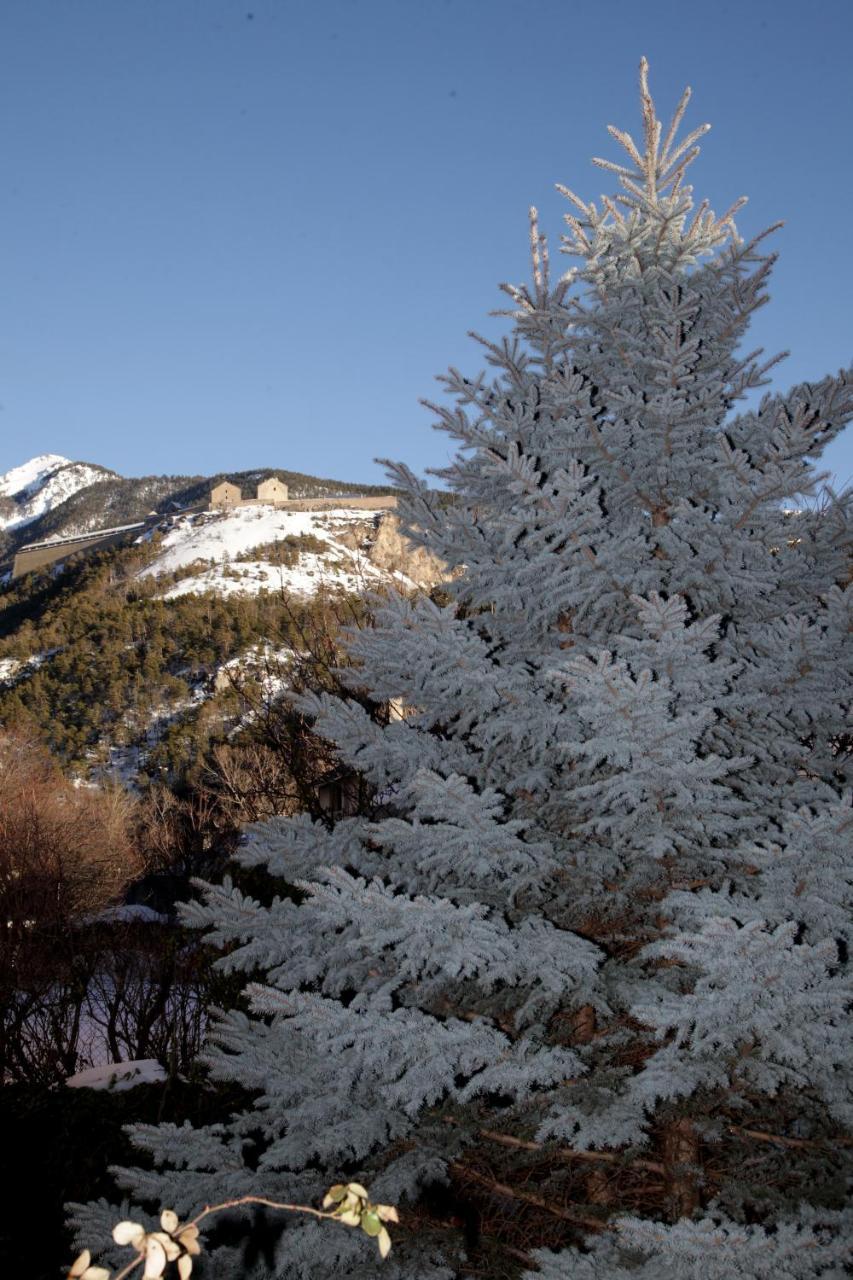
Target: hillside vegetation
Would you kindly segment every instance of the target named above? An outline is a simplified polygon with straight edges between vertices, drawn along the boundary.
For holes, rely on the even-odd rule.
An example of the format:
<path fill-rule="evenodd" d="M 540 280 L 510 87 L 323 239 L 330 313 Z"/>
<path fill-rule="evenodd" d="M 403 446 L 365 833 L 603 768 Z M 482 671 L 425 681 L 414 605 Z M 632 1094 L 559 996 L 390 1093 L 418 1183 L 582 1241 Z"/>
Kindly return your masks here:
<path fill-rule="evenodd" d="M 87 775 L 94 768 L 116 766 L 128 777 L 160 778 L 173 786 L 193 779 L 211 739 L 238 733 L 249 703 L 265 695 L 272 669 L 281 665 L 280 655 L 300 646 L 306 632 L 329 608 L 329 593 L 298 599 L 267 592 L 224 599 L 214 594 L 189 594 L 166 600 L 162 592 L 177 578 L 139 577 L 157 553 L 157 541 L 76 558 L 61 572 L 30 575 L 0 594 L 0 724 L 34 731 L 66 764 Z M 215 677 L 231 663 L 232 678 Z"/>

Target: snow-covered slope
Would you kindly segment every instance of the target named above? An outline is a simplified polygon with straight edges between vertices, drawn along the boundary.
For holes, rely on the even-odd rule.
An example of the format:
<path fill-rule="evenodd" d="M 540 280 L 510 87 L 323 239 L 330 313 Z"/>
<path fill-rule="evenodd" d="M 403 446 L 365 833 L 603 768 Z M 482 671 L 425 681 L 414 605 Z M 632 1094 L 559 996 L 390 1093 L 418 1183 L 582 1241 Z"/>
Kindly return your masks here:
<path fill-rule="evenodd" d="M 0 476 L 0 530 L 12 531 L 32 523 L 61 504 L 78 491 L 111 477 L 113 473 L 86 463 L 72 461 L 60 455 L 44 454 L 33 458 Z"/>
<path fill-rule="evenodd" d="M 44 454 L 35 457 L 0 476 L 0 495 L 11 497 L 28 494 L 39 487 L 47 476 L 60 467 L 69 465 L 71 460 L 60 455 L 52 454 Z"/>
<path fill-rule="evenodd" d="M 378 520 L 389 518 L 361 509 L 342 508 L 319 511 L 291 511 L 269 507 L 242 507 L 227 513 L 202 513 L 176 518 L 163 536 L 158 555 L 142 574 L 161 576 L 194 569 L 164 591 L 166 599 L 209 590 L 221 595 L 255 594 L 261 591 L 280 591 L 308 597 L 322 585 L 358 592 L 389 578 L 409 587 L 416 585 L 405 572 L 376 566 L 370 554 Z M 280 564 L 270 544 L 279 544 L 291 549 L 292 564 Z"/>

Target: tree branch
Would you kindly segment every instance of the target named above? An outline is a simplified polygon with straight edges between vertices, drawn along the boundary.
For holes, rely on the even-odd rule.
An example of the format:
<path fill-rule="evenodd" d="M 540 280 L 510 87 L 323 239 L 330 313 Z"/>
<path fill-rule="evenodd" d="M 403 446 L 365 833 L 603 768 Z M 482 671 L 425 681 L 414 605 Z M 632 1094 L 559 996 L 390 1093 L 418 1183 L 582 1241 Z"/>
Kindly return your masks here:
<path fill-rule="evenodd" d="M 565 1161 L 598 1162 L 616 1165 L 622 1164 L 662 1175 L 666 1172 L 663 1163 L 642 1158 L 626 1160 L 618 1154 L 594 1151 L 577 1151 L 571 1148 L 563 1147 L 550 1148 L 545 1144 L 519 1138 L 491 1130 L 479 1130 L 481 1137 L 506 1147 L 531 1151 L 543 1151 Z"/>
<path fill-rule="evenodd" d="M 608 1224 L 601 1219 L 589 1217 L 579 1212 L 558 1204 L 536 1194 L 519 1190 L 497 1181 L 466 1166 L 456 1163 L 451 1166 L 451 1171 L 461 1179 L 477 1182 L 495 1194 L 533 1206 L 551 1215 L 578 1226 L 597 1231 L 608 1230 Z"/>

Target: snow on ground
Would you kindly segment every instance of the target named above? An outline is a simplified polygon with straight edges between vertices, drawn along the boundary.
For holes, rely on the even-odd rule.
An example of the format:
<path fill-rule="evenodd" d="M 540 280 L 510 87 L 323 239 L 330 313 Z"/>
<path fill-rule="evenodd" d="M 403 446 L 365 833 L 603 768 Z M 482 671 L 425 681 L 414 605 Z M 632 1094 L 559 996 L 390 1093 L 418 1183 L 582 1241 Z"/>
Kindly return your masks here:
<path fill-rule="evenodd" d="M 140 725 L 137 719 L 125 715 L 124 723 L 133 736 L 129 742 L 117 743 L 102 738 L 97 750 L 89 751 L 88 758 L 92 761 L 91 777 L 96 783 L 107 782 L 118 783 L 132 791 L 137 789 L 146 756 L 159 742 L 170 725 L 186 712 L 200 705 L 209 696 L 203 681 L 199 681 L 188 696 L 150 709 L 147 715 L 147 723 Z"/>
<path fill-rule="evenodd" d="M 154 1059 L 142 1060 L 114 1063 L 88 1068 L 66 1079 L 66 1086 L 73 1088 L 90 1088 L 118 1092 L 143 1084 L 164 1082 L 167 1078 L 166 1073 L 162 1066 Z"/>
<path fill-rule="evenodd" d="M 170 574 L 198 564 L 199 572 L 178 582 L 164 593 L 165 599 L 212 590 L 223 596 L 282 591 L 299 595 L 312 595 L 320 585 L 338 586 L 349 591 L 362 591 L 365 586 L 386 579 L 388 575 L 375 568 L 362 550 L 345 545 L 340 535 L 371 518 L 368 511 L 344 508 L 321 511 L 292 511 L 270 507 L 243 507 L 227 513 L 209 513 L 179 518 L 163 537 L 158 557 L 142 571 L 141 576 Z M 240 560 L 236 558 L 262 545 L 308 534 L 326 544 L 327 553 L 303 552 L 294 566 L 285 567 L 258 560 Z"/>
<path fill-rule="evenodd" d="M 27 675 L 38 669 L 44 663 L 60 651 L 60 646 L 49 650 L 35 654 L 24 660 L 12 658 L 0 659 L 0 685 L 16 683 Z"/>
<path fill-rule="evenodd" d="M 217 669 L 213 683 L 216 690 L 228 687 L 232 677 L 239 682 L 240 677 L 251 676 L 257 683 L 265 700 L 274 700 L 290 685 L 286 671 L 296 655 L 290 646 L 274 646 L 267 642 L 252 646 L 244 652 L 220 665 Z"/>
<path fill-rule="evenodd" d="M 229 686 L 232 680 L 239 686 L 246 677 L 252 678 L 257 688 L 257 705 L 243 712 L 228 732 L 228 737 L 233 738 L 267 709 L 273 706 L 291 685 L 290 667 L 296 656 L 293 649 L 286 647 L 276 647 L 267 643 L 253 646 L 246 652 L 222 664 L 218 669 L 214 678 L 213 687 L 218 691 Z"/>
<path fill-rule="evenodd" d="M 91 776 L 96 786 L 106 782 L 121 785 L 130 791 L 137 790 L 146 752 L 144 748 L 137 743 L 118 745 L 111 743 L 102 744 L 106 757 L 103 762 L 91 766 L 92 772 Z M 90 758 L 96 755 L 92 752 Z"/>
<path fill-rule="evenodd" d="M 235 718 L 230 715 L 226 718 L 227 737 L 231 738 L 279 699 L 290 684 L 289 667 L 295 656 L 293 649 L 264 643 L 254 645 L 195 681 L 188 696 L 151 708 L 143 722 L 125 715 L 124 724 L 131 740 L 119 744 L 103 738 L 97 748 L 88 753 L 91 773 L 88 779 L 75 778 L 75 786 L 94 785 L 105 782 L 118 782 L 132 792 L 137 790 L 147 757 L 160 741 L 169 726 L 186 713 L 198 708 L 215 695 L 233 686 L 243 687 L 247 677 L 252 681 L 252 694 L 258 705 Z M 4 670 L 0 665 L 0 684 Z"/>
<path fill-rule="evenodd" d="M 198 574 L 182 580 L 163 594 L 165 599 L 173 599 L 183 595 L 211 591 L 223 597 L 256 594 L 262 592 L 283 592 L 294 595 L 309 596 L 315 593 L 320 586 L 335 586 L 349 592 L 356 593 L 364 590 L 366 585 L 377 582 L 382 576 L 367 562 L 354 563 L 352 573 L 318 555 L 303 554 L 295 566 L 287 568 L 260 561 L 241 562 L 223 574 L 222 567 L 209 568 Z M 354 553 L 348 552 L 349 556 L 355 561 Z"/>
<path fill-rule="evenodd" d="M 0 685 L 11 682 L 20 670 L 24 664 L 21 659 L 11 658 L 0 659 Z"/>
<path fill-rule="evenodd" d="M 103 962 L 81 993 L 61 980 L 33 1007 L 23 992 L 13 992 L 12 1001 L 22 1001 L 19 1036 L 24 1054 L 41 1052 L 48 1016 L 55 1043 L 64 1045 L 78 1069 L 66 1082 L 70 1087 L 123 1088 L 166 1078 L 154 1058 L 139 1059 L 138 1054 L 157 1052 L 149 1037 L 162 1038 L 162 1033 L 169 1025 L 182 1027 L 184 1033 L 198 1039 L 205 1033 L 206 1013 L 198 982 L 191 977 L 177 979 L 163 995 L 160 979 L 151 974 L 144 949 L 133 954 L 135 945 L 130 937 L 116 941 L 115 957 L 104 952 Z M 153 1026 L 146 1026 L 147 1014 L 158 1012 Z M 151 925 L 146 924 L 142 936 L 146 937 Z M 120 953 L 121 961 L 117 966 L 114 958 Z"/>

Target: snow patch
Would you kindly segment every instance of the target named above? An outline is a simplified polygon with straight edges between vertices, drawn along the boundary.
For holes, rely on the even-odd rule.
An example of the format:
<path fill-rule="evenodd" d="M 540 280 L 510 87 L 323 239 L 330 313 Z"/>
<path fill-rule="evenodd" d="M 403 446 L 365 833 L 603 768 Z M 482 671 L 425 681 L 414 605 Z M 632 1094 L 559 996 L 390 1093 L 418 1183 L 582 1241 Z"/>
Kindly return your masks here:
<path fill-rule="evenodd" d="M 165 1082 L 167 1078 L 166 1072 L 156 1060 L 146 1059 L 91 1067 L 67 1078 L 65 1083 L 67 1087 L 122 1091 L 144 1084 Z"/>
<path fill-rule="evenodd" d="M 296 656 L 294 650 L 288 647 L 275 647 L 267 643 L 253 646 L 242 654 L 224 663 L 217 669 L 213 681 L 214 692 L 228 687 L 232 680 L 239 685 L 241 678 L 248 677 L 256 682 L 259 705 L 243 713 L 229 731 L 228 737 L 233 738 L 243 729 L 256 720 L 259 715 L 279 701 L 291 684 L 289 669 Z"/>
<path fill-rule="evenodd" d="M 25 664 L 20 659 L 12 658 L 0 659 L 0 685 L 12 682 L 14 678 Z"/>
<path fill-rule="evenodd" d="M 61 650 L 61 646 L 32 655 L 26 659 L 6 658 L 0 660 L 0 685 L 17 683 L 37 669 Z"/>

